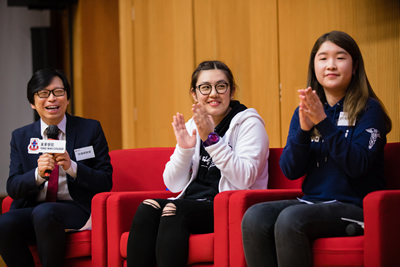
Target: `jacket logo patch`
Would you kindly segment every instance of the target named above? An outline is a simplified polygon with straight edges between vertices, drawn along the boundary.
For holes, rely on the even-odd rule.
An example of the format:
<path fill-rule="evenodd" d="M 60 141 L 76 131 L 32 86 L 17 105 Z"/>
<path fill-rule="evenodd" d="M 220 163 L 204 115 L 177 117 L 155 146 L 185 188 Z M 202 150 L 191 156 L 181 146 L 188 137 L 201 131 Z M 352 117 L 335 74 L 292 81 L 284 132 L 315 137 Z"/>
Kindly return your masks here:
<path fill-rule="evenodd" d="M 319 142 L 320 138 L 320 136 L 312 136 L 311 139 L 312 142 Z"/>
<path fill-rule="evenodd" d="M 370 128 L 365 130 L 370 133 L 371 133 L 371 138 L 370 136 L 369 144 L 368 148 L 371 149 L 372 149 L 372 148 L 375 144 L 378 137 L 381 138 L 380 136 L 380 132 L 376 129 L 374 128 Z"/>

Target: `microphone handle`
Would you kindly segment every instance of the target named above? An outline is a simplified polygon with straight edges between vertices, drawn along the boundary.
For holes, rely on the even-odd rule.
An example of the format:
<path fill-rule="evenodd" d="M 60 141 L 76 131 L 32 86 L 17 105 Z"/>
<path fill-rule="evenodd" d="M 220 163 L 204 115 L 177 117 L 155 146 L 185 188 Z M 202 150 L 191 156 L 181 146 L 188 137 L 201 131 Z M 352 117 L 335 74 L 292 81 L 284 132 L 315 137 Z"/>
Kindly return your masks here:
<path fill-rule="evenodd" d="M 46 178 L 44 179 L 49 180 L 51 172 L 53 171 L 49 169 L 46 169 L 45 172 L 45 177 L 42 178 Z M 46 140 L 56 140 L 58 139 L 49 138 Z"/>

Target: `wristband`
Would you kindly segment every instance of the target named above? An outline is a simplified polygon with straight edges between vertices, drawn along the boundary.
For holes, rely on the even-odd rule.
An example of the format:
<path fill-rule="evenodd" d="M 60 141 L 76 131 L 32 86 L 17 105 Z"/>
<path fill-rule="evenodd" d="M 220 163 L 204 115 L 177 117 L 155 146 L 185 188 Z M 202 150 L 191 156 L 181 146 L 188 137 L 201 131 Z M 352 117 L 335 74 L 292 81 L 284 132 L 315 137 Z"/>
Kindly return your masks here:
<path fill-rule="evenodd" d="M 216 144 L 220 139 L 219 135 L 215 132 L 213 132 L 208 135 L 208 139 L 203 142 L 203 146 L 206 147 L 210 146 L 211 145 Z"/>

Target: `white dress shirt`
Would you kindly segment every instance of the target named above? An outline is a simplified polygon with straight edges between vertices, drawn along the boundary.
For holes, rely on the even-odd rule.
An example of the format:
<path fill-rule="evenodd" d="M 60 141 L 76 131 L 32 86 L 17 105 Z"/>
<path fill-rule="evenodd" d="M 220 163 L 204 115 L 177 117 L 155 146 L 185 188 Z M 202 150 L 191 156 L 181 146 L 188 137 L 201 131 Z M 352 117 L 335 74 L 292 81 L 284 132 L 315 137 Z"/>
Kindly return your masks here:
<path fill-rule="evenodd" d="M 69 169 L 65 171 L 60 165 L 59 171 L 59 175 L 57 197 L 58 200 L 73 200 L 69 193 L 68 189 L 67 180 L 67 174 L 68 174 L 75 179 L 77 175 L 77 164 L 71 159 L 71 165 Z M 35 171 L 35 176 L 36 184 L 39 186 L 44 183 L 45 183 L 43 188 L 40 192 L 37 199 L 38 202 L 44 202 L 46 198 L 48 184 L 47 180 L 41 177 L 38 172 L 38 166 Z M 58 140 L 66 140 L 66 118 L 65 114 L 63 120 L 57 125 L 60 131 L 59 130 Z M 41 120 L 40 118 L 41 132 L 43 140 L 47 140 L 47 131 L 48 125 Z"/>

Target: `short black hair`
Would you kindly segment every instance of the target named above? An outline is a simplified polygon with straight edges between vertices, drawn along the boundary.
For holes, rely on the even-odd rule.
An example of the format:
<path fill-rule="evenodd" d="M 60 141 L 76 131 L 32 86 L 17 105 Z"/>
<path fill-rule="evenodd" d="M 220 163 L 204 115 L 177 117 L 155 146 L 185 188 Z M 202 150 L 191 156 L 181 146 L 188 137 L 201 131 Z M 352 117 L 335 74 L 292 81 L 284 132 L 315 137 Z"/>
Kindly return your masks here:
<path fill-rule="evenodd" d="M 52 68 L 46 68 L 44 69 L 38 70 L 31 78 L 27 85 L 27 97 L 29 102 L 34 105 L 34 96 L 38 91 L 42 90 L 50 84 L 54 77 L 58 77 L 62 80 L 64 88 L 66 91 L 68 100 L 70 99 L 70 95 L 71 91 L 69 83 L 64 73 L 60 70 L 59 70 Z"/>

